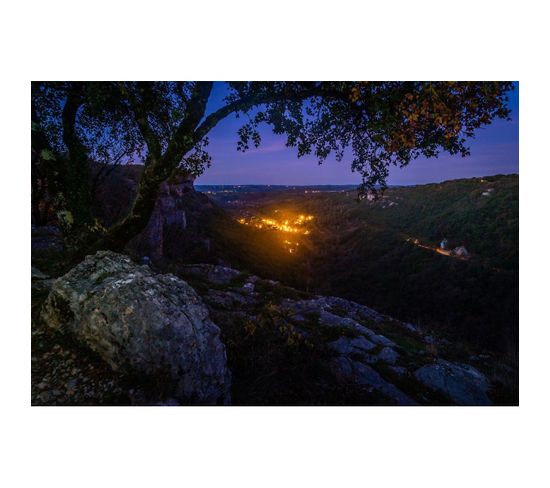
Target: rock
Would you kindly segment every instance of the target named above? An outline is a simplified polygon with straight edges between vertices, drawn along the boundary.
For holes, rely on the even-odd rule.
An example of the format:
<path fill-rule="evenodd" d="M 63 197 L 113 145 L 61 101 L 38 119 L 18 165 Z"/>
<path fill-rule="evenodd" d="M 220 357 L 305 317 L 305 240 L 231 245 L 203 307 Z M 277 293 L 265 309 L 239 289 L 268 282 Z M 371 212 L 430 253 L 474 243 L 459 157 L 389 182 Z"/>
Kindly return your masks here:
<path fill-rule="evenodd" d="M 375 343 L 383 346 L 392 347 L 396 347 L 396 344 L 392 341 L 384 336 L 379 334 L 370 334 L 369 339 Z"/>
<path fill-rule="evenodd" d="M 361 362 L 365 364 L 375 364 L 379 362 L 379 358 L 377 355 L 371 354 L 366 354 L 361 358 Z"/>
<path fill-rule="evenodd" d="M 31 268 L 31 279 L 37 279 L 42 280 L 47 279 L 50 277 L 49 276 L 43 273 L 38 269 L 33 266 Z"/>
<path fill-rule="evenodd" d="M 356 330 L 356 325 L 361 325 L 355 323 L 355 321 L 348 317 L 344 317 L 330 312 L 321 307 L 316 309 L 319 313 L 320 322 L 329 327 L 335 327 L 350 330 Z M 314 301 L 311 305 L 318 305 Z"/>
<path fill-rule="evenodd" d="M 444 360 L 438 360 L 437 362 L 423 366 L 414 373 L 415 377 L 426 386 L 430 388 L 441 392 L 447 395 L 456 403 L 460 405 L 491 405 L 491 402 L 487 395 L 490 384 L 486 377 L 480 372 L 472 366 L 458 363 L 454 363 Z"/>
<path fill-rule="evenodd" d="M 328 328 L 339 329 L 343 334 L 352 334 L 366 337 L 372 343 L 386 347 L 396 347 L 396 344 L 385 336 L 378 334 L 358 321 L 379 322 L 384 319 L 382 315 L 369 308 L 347 300 L 336 297 L 327 297 L 320 296 L 309 300 L 292 300 L 286 299 L 282 301 L 281 308 L 286 311 L 290 312 L 293 319 L 305 317 L 309 314 L 318 314 L 320 325 Z"/>
<path fill-rule="evenodd" d="M 405 394 L 394 385 L 385 380 L 371 367 L 362 363 L 354 362 L 354 375 L 358 384 L 365 384 L 369 385 L 394 401 L 399 405 L 417 405 L 417 402 L 412 399 Z"/>
<path fill-rule="evenodd" d="M 377 391 L 398 405 L 417 405 L 417 403 L 394 385 L 382 378 L 380 374 L 371 367 L 361 362 L 350 360 L 341 356 L 332 363 L 334 373 L 344 381 L 363 386 L 367 386 Z"/>
<path fill-rule="evenodd" d="M 354 338 L 342 337 L 328 344 L 328 347 L 332 350 L 341 355 L 349 355 L 352 353 L 356 353 L 361 354 L 369 351 L 377 347 L 373 343 L 369 341 L 362 336 Z"/>
<path fill-rule="evenodd" d="M 248 293 L 254 292 L 255 287 L 254 283 L 248 282 L 244 284 L 242 288 L 243 290 L 244 291 Z"/>
<path fill-rule="evenodd" d="M 383 320 L 384 316 L 373 310 L 365 306 L 337 297 L 318 296 L 309 300 L 284 300 L 282 305 L 286 308 L 290 309 L 296 313 L 321 312 L 326 312 L 325 318 L 329 325 L 333 324 L 346 326 L 346 322 L 342 323 L 341 318 L 354 328 L 357 321 L 378 322 Z"/>
<path fill-rule="evenodd" d="M 126 256 L 110 252 L 99 252 L 87 258 L 65 275 L 55 281 L 42 312 L 42 317 L 49 326 L 69 332 L 100 355 L 113 369 L 147 376 L 158 382 L 167 390 L 165 394 L 183 403 L 202 404 L 230 403 L 230 375 L 227 365 L 225 348 L 220 339 L 220 330 L 210 319 L 206 308 L 199 296 L 186 282 L 172 275 L 156 275 L 146 266 L 137 266 Z"/>
<path fill-rule="evenodd" d="M 398 353 L 396 351 L 389 347 L 384 347 L 380 352 L 378 355 L 378 358 L 383 361 L 389 364 L 395 364 L 399 358 L 400 357 Z"/>
<path fill-rule="evenodd" d="M 420 330 L 419 327 L 413 324 L 409 323 L 403 323 L 402 326 L 407 330 L 414 333 L 420 334 Z"/>
<path fill-rule="evenodd" d="M 331 363 L 331 367 L 336 376 L 342 379 L 349 381 L 353 378 L 353 370 L 352 361 L 345 356 L 341 355 L 334 359 Z"/>
<path fill-rule="evenodd" d="M 231 291 L 222 291 L 214 289 L 210 289 L 205 297 L 207 303 L 217 308 L 224 308 L 222 309 L 232 310 L 236 307 L 249 304 L 250 300 L 242 295 L 238 293 Z"/>
<path fill-rule="evenodd" d="M 241 275 L 240 271 L 228 267 L 216 265 L 204 264 L 198 264 L 196 265 L 190 265 L 182 267 L 180 273 L 185 276 L 194 277 L 204 280 L 216 285 L 225 285 L 229 284 Z"/>
<path fill-rule="evenodd" d="M 338 354 L 343 356 L 347 356 L 351 353 L 353 349 L 349 342 L 349 338 L 342 337 L 328 344 L 327 347 Z"/>
<path fill-rule="evenodd" d="M 406 368 L 401 366 L 390 366 L 390 368 L 397 376 L 401 377 L 405 376 L 408 372 Z"/>
<path fill-rule="evenodd" d="M 383 315 L 368 307 L 339 297 L 327 297 L 321 296 L 316 298 L 316 301 L 319 306 L 333 312 L 336 310 L 342 311 L 345 315 L 345 316 L 357 321 L 373 321 L 378 322 L 384 319 Z"/>
<path fill-rule="evenodd" d="M 363 336 L 359 336 L 350 340 L 350 344 L 351 344 L 353 348 L 358 349 L 364 351 L 370 351 L 376 347 L 375 345 L 364 337 Z"/>
<path fill-rule="evenodd" d="M 318 311 L 320 309 L 313 309 L 309 308 L 308 312 L 315 312 L 319 313 L 319 320 L 320 324 L 326 327 L 339 329 L 343 332 L 347 332 L 369 336 L 375 335 L 373 331 L 350 318 L 346 317 L 342 317 L 326 311 L 322 309 Z"/>
<path fill-rule="evenodd" d="M 336 376 L 345 382 L 357 385 L 370 387 L 399 405 L 414 405 L 417 403 L 392 384 L 383 379 L 378 372 L 368 365 L 375 363 L 380 359 L 380 355 L 374 356 L 368 353 L 377 346 L 362 336 L 356 338 L 342 337 L 328 344 L 328 347 L 339 355 L 331 363 L 331 367 Z M 384 348 L 388 350 L 382 357 L 394 358 L 389 351 L 399 355 L 389 348 Z"/>

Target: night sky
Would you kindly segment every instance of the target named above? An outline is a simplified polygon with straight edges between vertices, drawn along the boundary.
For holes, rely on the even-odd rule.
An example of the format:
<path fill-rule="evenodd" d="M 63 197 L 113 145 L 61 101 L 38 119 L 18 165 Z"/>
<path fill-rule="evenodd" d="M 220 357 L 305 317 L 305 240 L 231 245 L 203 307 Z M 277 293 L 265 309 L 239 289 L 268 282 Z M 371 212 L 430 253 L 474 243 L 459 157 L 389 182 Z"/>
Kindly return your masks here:
<path fill-rule="evenodd" d="M 212 165 L 195 183 L 200 184 L 270 184 L 293 185 L 342 184 L 360 184 L 360 175 L 351 172 L 349 160 L 338 163 L 332 157 L 319 166 L 314 156 L 308 156 L 298 159 L 296 149 L 285 147 L 285 136 L 275 136 L 267 125 L 261 127 L 262 143 L 258 149 L 253 148 L 245 153 L 236 151 L 237 131 L 244 121 L 231 115 L 218 124 L 209 135 L 210 142 L 209 151 L 212 157 Z M 389 184 L 402 185 L 436 182 L 452 179 L 499 174 L 519 173 L 519 142 L 518 127 L 519 87 L 516 82 L 516 89 L 509 93 L 512 122 L 498 119 L 490 125 L 478 130 L 475 138 L 470 142 L 471 152 L 470 157 L 451 156 L 445 153 L 434 159 L 419 158 L 403 169 L 391 167 Z M 226 86 L 222 83 L 215 83 L 207 110 L 212 112 L 223 105 L 223 99 L 226 95 Z"/>

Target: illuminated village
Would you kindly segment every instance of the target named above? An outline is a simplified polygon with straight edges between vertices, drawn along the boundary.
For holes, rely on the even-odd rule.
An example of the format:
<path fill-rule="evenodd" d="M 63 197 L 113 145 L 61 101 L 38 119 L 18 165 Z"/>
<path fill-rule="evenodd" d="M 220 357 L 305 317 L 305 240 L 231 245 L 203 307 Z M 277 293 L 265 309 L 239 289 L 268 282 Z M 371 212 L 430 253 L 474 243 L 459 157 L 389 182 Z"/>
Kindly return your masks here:
<path fill-rule="evenodd" d="M 255 227 L 259 229 L 265 229 L 277 231 L 286 234 L 291 234 L 281 242 L 285 249 L 291 254 L 296 253 L 300 245 L 299 236 L 309 235 L 312 232 L 307 228 L 307 224 L 313 220 L 315 216 L 301 214 L 297 216 L 282 220 L 271 218 L 252 216 L 248 218 L 242 217 L 237 220 L 241 225 L 247 225 Z M 292 234 L 297 237 L 291 240 Z M 275 209 L 274 213 L 280 212 Z"/>

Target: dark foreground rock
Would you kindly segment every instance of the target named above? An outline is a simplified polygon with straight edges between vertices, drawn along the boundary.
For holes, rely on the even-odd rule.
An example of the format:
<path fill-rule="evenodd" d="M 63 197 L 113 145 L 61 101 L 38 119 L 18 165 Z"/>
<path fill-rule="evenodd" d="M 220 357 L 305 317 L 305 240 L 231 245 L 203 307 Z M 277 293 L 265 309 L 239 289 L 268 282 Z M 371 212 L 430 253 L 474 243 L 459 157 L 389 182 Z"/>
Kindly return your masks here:
<path fill-rule="evenodd" d="M 160 382 L 165 386 L 165 396 L 187 404 L 226 404 L 230 402 L 230 374 L 227 365 L 225 348 L 220 339 L 220 330 L 210 319 L 207 309 L 198 295 L 186 282 L 172 275 L 156 275 L 148 267 L 135 265 L 128 257 L 110 252 L 98 252 L 95 256 L 90 256 L 68 273 L 54 281 L 40 317 L 51 327 L 69 333 L 98 354 L 117 372 L 136 375 L 144 380 Z"/>
<path fill-rule="evenodd" d="M 426 365 L 419 369 L 415 373 L 415 377 L 429 388 L 437 390 L 447 395 L 452 398 L 454 402 L 460 405 L 490 405 L 491 403 L 487 395 L 490 385 L 488 379 L 480 372 L 475 368 L 469 365 L 453 363 L 441 359 L 434 363 Z"/>
<path fill-rule="evenodd" d="M 491 382 L 479 370 L 456 360 L 460 355 L 447 341 L 427 334 L 418 326 L 393 319 L 366 306 L 337 297 L 308 295 L 271 280 L 266 280 L 226 267 L 210 265 L 190 265 L 179 268 L 178 273 L 191 282 L 202 295 L 213 318 L 222 330 L 222 337 L 228 348 L 229 359 L 234 381 L 233 396 L 235 404 L 291 404 L 436 405 L 490 405 Z"/>
<path fill-rule="evenodd" d="M 100 251 L 60 278 L 52 280 L 38 269 L 32 269 L 33 312 L 32 405 L 135 405 L 228 404 L 247 405 L 474 405 L 509 404 L 490 356 L 464 354 L 457 347 L 418 326 L 401 322 L 360 304 L 334 297 L 312 295 L 231 268 L 211 265 L 188 265 L 174 269 L 179 277 L 153 273 L 148 266 L 138 266 L 125 256 Z"/>

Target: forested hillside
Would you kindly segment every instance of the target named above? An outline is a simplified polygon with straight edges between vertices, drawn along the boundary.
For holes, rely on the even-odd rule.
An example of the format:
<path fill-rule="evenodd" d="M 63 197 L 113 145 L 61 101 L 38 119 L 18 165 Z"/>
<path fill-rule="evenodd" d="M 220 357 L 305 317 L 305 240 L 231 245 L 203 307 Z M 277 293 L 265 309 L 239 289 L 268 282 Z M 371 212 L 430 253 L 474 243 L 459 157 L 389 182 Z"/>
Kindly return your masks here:
<path fill-rule="evenodd" d="M 234 228 L 227 240 L 232 243 L 242 238 L 245 248 L 255 243 L 256 251 L 243 253 L 239 260 L 249 269 L 311 291 L 345 297 L 376 308 L 404 320 L 413 321 L 455 340 L 460 340 L 475 348 L 503 353 L 514 357 L 517 353 L 518 315 L 518 197 L 519 179 L 517 175 L 510 175 L 449 181 L 444 183 L 388 189 L 380 199 L 356 201 L 355 192 L 321 192 L 313 194 L 295 191 L 258 195 L 256 205 L 247 198 L 245 208 L 226 205 L 237 217 L 240 213 L 269 215 L 279 212 L 288 214 L 303 212 L 315 216 L 310 235 L 302 237 L 302 246 L 296 254 L 290 255 L 267 241 L 273 231 L 243 227 L 242 236 Z M 470 258 L 465 259 L 439 254 L 436 249 L 445 237 L 450 248 L 463 245 L 467 250 Z"/>

